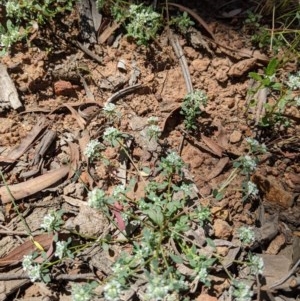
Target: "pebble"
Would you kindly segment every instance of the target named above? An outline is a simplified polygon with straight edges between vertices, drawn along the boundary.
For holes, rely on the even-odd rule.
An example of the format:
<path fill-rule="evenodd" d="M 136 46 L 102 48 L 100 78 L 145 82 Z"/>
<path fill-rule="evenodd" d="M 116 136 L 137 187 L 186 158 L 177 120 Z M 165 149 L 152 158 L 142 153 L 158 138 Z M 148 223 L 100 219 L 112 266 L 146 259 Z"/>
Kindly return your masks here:
<path fill-rule="evenodd" d="M 229 238 L 232 234 L 232 227 L 225 221 L 220 219 L 216 219 L 213 226 L 214 232 L 216 237 L 218 238 L 225 239 Z"/>
<path fill-rule="evenodd" d="M 231 143 L 234 143 L 232 144 L 240 142 L 242 138 L 242 133 L 240 131 L 234 130 L 232 134 L 231 134 L 229 139 Z"/>

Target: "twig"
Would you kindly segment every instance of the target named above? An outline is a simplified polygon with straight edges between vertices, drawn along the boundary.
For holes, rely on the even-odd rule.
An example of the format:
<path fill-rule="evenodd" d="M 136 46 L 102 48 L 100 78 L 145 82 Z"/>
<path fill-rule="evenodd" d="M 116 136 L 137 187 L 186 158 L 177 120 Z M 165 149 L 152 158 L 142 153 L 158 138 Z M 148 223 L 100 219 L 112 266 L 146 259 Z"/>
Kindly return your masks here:
<path fill-rule="evenodd" d="M 78 48 L 86 54 L 91 58 L 97 62 L 97 63 L 101 64 L 103 63 L 101 58 L 86 47 L 84 45 L 77 41 L 71 41 L 71 43 L 78 47 Z"/>
<path fill-rule="evenodd" d="M 110 97 L 107 100 L 104 105 L 104 106 L 108 104 L 109 103 L 116 101 L 116 100 L 125 95 L 131 93 L 135 91 L 141 87 L 143 86 L 141 84 L 138 84 L 124 88 L 119 91 L 115 93 Z"/>
<path fill-rule="evenodd" d="M 171 31 L 170 32 L 170 41 L 174 51 L 179 61 L 183 74 L 184 77 L 187 90 L 188 94 L 189 93 L 193 92 L 193 88 L 191 79 L 189 71 L 187 62 L 185 57 L 181 46 L 180 45 L 177 37 L 173 35 Z"/>

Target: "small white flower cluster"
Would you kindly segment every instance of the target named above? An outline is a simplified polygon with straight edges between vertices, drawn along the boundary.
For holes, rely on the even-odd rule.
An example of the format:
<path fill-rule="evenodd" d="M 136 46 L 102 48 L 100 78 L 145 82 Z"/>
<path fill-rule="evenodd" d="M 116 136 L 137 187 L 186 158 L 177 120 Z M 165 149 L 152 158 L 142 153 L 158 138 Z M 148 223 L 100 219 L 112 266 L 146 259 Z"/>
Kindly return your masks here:
<path fill-rule="evenodd" d="M 107 113 L 112 113 L 116 111 L 116 105 L 112 103 L 110 103 L 106 104 L 103 108 L 103 111 Z"/>
<path fill-rule="evenodd" d="M 193 185 L 184 183 L 180 186 L 180 189 L 186 196 L 190 196 L 192 192 L 192 186 Z"/>
<path fill-rule="evenodd" d="M 238 231 L 239 238 L 242 243 L 248 245 L 252 244 L 255 240 L 255 235 L 254 231 L 249 227 L 243 226 L 239 228 Z"/>
<path fill-rule="evenodd" d="M 294 74 L 289 75 L 288 81 L 286 83 L 288 87 L 292 90 L 296 90 L 300 89 L 300 71 L 297 72 L 297 73 L 293 75 Z"/>
<path fill-rule="evenodd" d="M 248 172 L 252 172 L 256 169 L 257 165 L 254 159 L 250 158 L 252 157 L 248 155 L 245 155 L 245 156 L 241 158 L 242 165 L 243 167 L 243 171 Z"/>
<path fill-rule="evenodd" d="M 250 256 L 249 257 L 249 263 L 251 271 L 251 274 L 255 275 L 262 274 L 263 272 L 264 267 L 264 263 L 263 258 L 260 257 L 256 255 L 252 255 Z"/>
<path fill-rule="evenodd" d="M 131 16 L 135 16 L 137 32 L 140 28 L 147 27 L 155 20 L 160 18 L 160 15 L 154 11 L 152 11 L 145 9 L 141 9 L 141 6 L 132 4 L 129 9 L 129 13 Z"/>
<path fill-rule="evenodd" d="M 123 200 L 126 198 L 125 193 L 126 193 L 126 189 L 125 189 L 124 185 L 116 185 L 112 193 L 112 197 L 116 200 L 122 201 Z"/>
<path fill-rule="evenodd" d="M 205 283 L 207 282 L 208 276 L 208 272 L 206 267 L 201 267 L 201 269 L 199 271 L 197 276 L 196 276 L 199 280 L 200 282 Z"/>
<path fill-rule="evenodd" d="M 248 181 L 247 184 L 247 195 L 250 196 L 248 195 L 257 196 L 259 193 L 259 191 L 256 184 L 251 181 Z"/>
<path fill-rule="evenodd" d="M 260 144 L 256 139 L 249 137 L 245 139 L 250 146 L 251 147 L 251 151 L 254 152 L 258 152 L 265 153 L 267 152 L 267 148 L 265 144 Z"/>
<path fill-rule="evenodd" d="M 182 160 L 180 156 L 175 152 L 170 152 L 172 153 L 169 153 L 165 159 L 166 163 L 172 165 L 170 166 L 175 166 L 179 163 L 183 161 Z"/>
<path fill-rule="evenodd" d="M 97 156 L 101 145 L 99 141 L 95 140 L 91 140 L 87 145 L 84 151 L 84 154 L 88 159 L 92 159 L 96 157 Z"/>
<path fill-rule="evenodd" d="M 38 263 L 34 263 L 32 255 L 24 255 L 22 263 L 23 269 L 28 275 L 32 283 L 38 280 L 41 280 L 41 267 Z"/>
<path fill-rule="evenodd" d="M 186 283 L 182 280 L 170 279 L 168 279 L 162 275 L 154 274 L 156 275 L 151 275 L 151 279 L 149 279 L 149 281 L 147 285 L 145 293 L 143 295 L 143 300 L 148 301 L 157 300 L 155 301 L 160 301 L 164 300 L 169 296 L 170 292 L 172 292 L 176 289 L 184 288 L 186 287 Z"/>
<path fill-rule="evenodd" d="M 195 91 L 190 93 L 189 96 L 194 99 L 195 103 L 199 106 L 200 105 L 206 105 L 208 97 L 207 96 L 205 92 L 201 90 L 197 90 Z"/>
<path fill-rule="evenodd" d="M 5 47 L 7 48 L 12 47 L 10 46 L 21 38 L 21 36 L 19 32 L 19 28 L 17 27 L 13 27 L 11 23 L 8 31 L 4 33 L 0 33 L 0 45 L 1 47 Z"/>
<path fill-rule="evenodd" d="M 117 129 L 114 127 L 107 127 L 103 134 L 103 139 L 109 143 L 113 146 L 115 146 L 115 143 L 116 139 L 120 137 L 122 133 Z"/>
<path fill-rule="evenodd" d="M 251 291 L 251 287 L 243 282 L 239 281 L 235 281 L 234 286 L 233 292 L 234 300 L 237 301 L 252 301 L 253 291 Z"/>
<path fill-rule="evenodd" d="M 72 285 L 71 294 L 72 292 L 72 301 L 89 301 L 91 300 L 93 296 L 92 291 L 89 284 L 81 285 L 75 283 L 75 284 Z"/>
<path fill-rule="evenodd" d="M 59 228 L 63 223 L 61 216 L 61 214 L 62 213 L 53 211 L 44 216 L 43 221 L 40 226 L 40 227 L 44 229 L 44 231 L 50 232 L 54 230 L 58 230 Z"/>
<path fill-rule="evenodd" d="M 104 190 L 98 188 L 94 188 L 93 190 L 88 193 L 88 205 L 92 208 L 99 209 L 103 207 L 106 203 L 106 195 Z"/>
<path fill-rule="evenodd" d="M 104 293 L 105 300 L 110 301 L 119 301 L 120 299 L 120 295 L 122 291 L 122 285 L 115 279 L 110 280 L 112 281 L 107 282 L 103 289 Z"/>
<path fill-rule="evenodd" d="M 147 122 L 149 125 L 153 124 L 155 124 L 153 125 L 158 124 L 158 117 L 154 116 L 152 116 L 148 118 Z"/>
<path fill-rule="evenodd" d="M 158 117 L 154 116 L 150 116 L 152 117 L 149 117 L 147 123 L 148 123 L 147 134 L 150 138 L 151 140 L 152 138 L 157 139 L 161 134 L 161 130 L 159 126 L 157 125 L 158 123 Z"/>
<path fill-rule="evenodd" d="M 107 104 L 103 107 L 104 115 L 112 121 L 121 117 L 121 113 L 116 109 L 116 105 L 112 103 L 109 103 Z"/>
<path fill-rule="evenodd" d="M 60 259 L 62 259 L 65 255 L 67 252 L 68 246 L 68 242 L 64 241 L 57 241 L 56 244 L 55 256 L 56 256 Z"/>

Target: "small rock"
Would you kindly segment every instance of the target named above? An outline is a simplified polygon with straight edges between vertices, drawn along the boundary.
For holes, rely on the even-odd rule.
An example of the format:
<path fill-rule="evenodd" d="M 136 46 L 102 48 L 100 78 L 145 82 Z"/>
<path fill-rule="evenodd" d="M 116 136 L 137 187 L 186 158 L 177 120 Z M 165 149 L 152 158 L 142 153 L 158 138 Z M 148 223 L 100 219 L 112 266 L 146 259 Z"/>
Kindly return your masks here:
<path fill-rule="evenodd" d="M 216 219 L 213 226 L 214 232 L 216 237 L 218 238 L 225 239 L 229 238 L 232 234 L 232 228 L 227 222 L 220 219 Z"/>
<path fill-rule="evenodd" d="M 206 71 L 210 63 L 210 60 L 208 58 L 204 58 L 202 59 L 195 59 L 191 64 L 191 65 L 194 69 L 196 71 L 201 72 Z"/>
<path fill-rule="evenodd" d="M 196 51 L 193 47 L 188 47 L 188 46 L 184 48 L 184 50 L 186 57 L 187 57 L 193 60 L 197 58 L 198 58 L 199 54 L 200 53 Z"/>
<path fill-rule="evenodd" d="M 230 139 L 229 139 L 231 143 L 237 143 L 241 141 L 242 135 L 240 131 L 235 130 L 230 136 Z"/>
<path fill-rule="evenodd" d="M 54 83 L 54 91 L 55 95 L 61 95 L 68 96 L 73 94 L 74 93 L 74 89 L 72 85 L 69 81 L 65 81 L 61 80 Z"/>
<path fill-rule="evenodd" d="M 223 257 L 227 256 L 229 250 L 227 246 L 219 246 L 215 248 L 217 249 L 216 250 L 217 254 Z"/>
<path fill-rule="evenodd" d="M 201 195 L 206 196 L 210 195 L 212 190 L 211 187 L 210 188 L 207 184 L 206 186 L 200 188 L 199 193 L 200 191 Z"/>

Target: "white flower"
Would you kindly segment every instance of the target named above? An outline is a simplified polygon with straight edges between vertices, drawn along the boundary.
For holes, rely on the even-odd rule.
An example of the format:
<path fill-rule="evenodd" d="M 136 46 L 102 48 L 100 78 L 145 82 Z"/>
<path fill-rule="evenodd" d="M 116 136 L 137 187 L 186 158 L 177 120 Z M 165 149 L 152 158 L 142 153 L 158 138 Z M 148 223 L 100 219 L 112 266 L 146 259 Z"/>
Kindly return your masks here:
<path fill-rule="evenodd" d="M 104 111 L 108 113 L 109 113 L 115 112 L 116 108 L 116 105 L 112 103 L 107 103 L 109 104 L 106 104 L 103 108 Z"/>
<path fill-rule="evenodd" d="M 46 231 L 50 232 L 53 228 L 52 226 L 54 225 L 56 220 L 56 216 L 55 212 L 52 212 L 50 213 L 45 216 L 44 217 L 42 225 L 41 223 L 41 228 L 42 228 Z"/>
<path fill-rule="evenodd" d="M 91 140 L 87 145 L 84 151 L 84 154 L 87 158 L 91 159 L 95 157 L 100 148 L 100 142 L 96 140 Z"/>
<path fill-rule="evenodd" d="M 112 196 L 117 200 L 122 200 L 127 197 L 125 197 L 126 190 L 124 186 L 125 185 L 117 185 L 114 189 L 112 193 Z"/>
<path fill-rule="evenodd" d="M 33 256 L 31 255 L 24 255 L 23 258 L 22 264 L 24 272 L 25 271 L 26 271 L 30 269 L 33 263 Z"/>
<path fill-rule="evenodd" d="M 151 140 L 152 137 L 157 138 L 160 136 L 161 132 L 161 131 L 160 127 L 154 124 L 153 124 L 149 125 L 149 126 L 147 130 L 147 133 Z"/>
<path fill-rule="evenodd" d="M 288 87 L 292 90 L 296 90 L 300 89 L 300 71 L 299 71 L 294 75 L 289 75 L 289 77 L 287 83 L 286 83 Z"/>
<path fill-rule="evenodd" d="M 249 256 L 249 263 L 251 271 L 251 274 L 255 275 L 260 274 L 264 273 L 263 272 L 264 267 L 264 263 L 262 258 L 256 255 L 251 255 L 253 256 Z"/>
<path fill-rule="evenodd" d="M 250 181 L 248 181 L 247 184 L 247 195 L 257 196 L 259 192 L 259 191 L 256 184 Z"/>
<path fill-rule="evenodd" d="M 118 137 L 119 139 L 122 134 L 119 130 L 114 127 L 107 127 L 103 134 L 103 139 L 109 143 L 113 146 L 116 146 L 118 141 L 117 140 Z"/>
<path fill-rule="evenodd" d="M 7 16 L 14 16 L 15 13 L 19 12 L 20 8 L 20 6 L 18 2 L 19 1 L 7 1 L 6 6 L 6 10 Z"/>
<path fill-rule="evenodd" d="M 296 103 L 296 106 L 300 106 L 300 96 L 296 96 L 294 99 Z"/>
<path fill-rule="evenodd" d="M 38 280 L 41 280 L 41 266 L 39 264 L 35 264 L 31 266 L 32 267 L 27 270 L 27 272 L 29 277 L 32 283 L 33 282 L 34 282 Z"/>
<path fill-rule="evenodd" d="M 233 296 L 235 297 L 234 300 L 239 301 L 251 301 L 252 299 L 253 293 L 251 290 L 250 286 L 242 282 L 235 281 L 234 285 Z"/>
<path fill-rule="evenodd" d="M 248 227 L 243 226 L 238 229 L 239 240 L 240 238 L 241 242 L 247 245 L 248 245 L 254 242 L 255 240 L 255 234 L 253 230 L 249 227 Z"/>
<path fill-rule="evenodd" d="M 72 301 L 91 301 L 92 299 L 93 294 L 89 284 L 82 285 L 74 284 L 72 286 Z"/>
<path fill-rule="evenodd" d="M 150 125 L 157 125 L 158 121 L 158 117 L 154 116 L 152 116 L 148 118 L 147 123 Z"/>
<path fill-rule="evenodd" d="M 249 155 L 245 155 L 242 159 L 243 169 L 247 172 L 251 171 L 250 172 L 255 170 L 257 165 L 254 159 L 252 159 Z"/>
<path fill-rule="evenodd" d="M 98 209 L 102 208 L 105 204 L 106 200 L 106 196 L 105 192 L 101 189 L 97 188 L 94 188 L 93 190 L 88 193 L 88 205 L 92 208 Z"/>
<path fill-rule="evenodd" d="M 197 276 L 201 282 L 205 283 L 207 280 L 208 275 L 207 268 L 203 267 L 202 266 Z"/>
<path fill-rule="evenodd" d="M 172 153 L 169 153 L 165 160 L 171 165 L 175 165 L 175 166 L 179 163 L 177 162 L 181 162 L 182 160 L 180 156 L 175 152 L 170 152 Z"/>
<path fill-rule="evenodd" d="M 60 259 L 62 259 L 64 255 L 66 252 L 68 244 L 68 242 L 64 241 L 57 241 L 56 243 L 56 247 L 55 256 L 56 256 Z"/>
<path fill-rule="evenodd" d="M 122 286 L 117 280 L 113 279 L 104 286 L 103 291 L 104 289 L 104 294 L 105 300 L 110 301 L 119 301 L 120 299 L 120 295 L 122 290 Z"/>
<path fill-rule="evenodd" d="M 260 144 L 256 139 L 249 137 L 245 139 L 250 146 L 253 153 L 254 152 L 258 152 L 265 153 L 267 152 L 267 148 L 265 144 Z"/>

